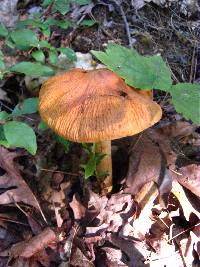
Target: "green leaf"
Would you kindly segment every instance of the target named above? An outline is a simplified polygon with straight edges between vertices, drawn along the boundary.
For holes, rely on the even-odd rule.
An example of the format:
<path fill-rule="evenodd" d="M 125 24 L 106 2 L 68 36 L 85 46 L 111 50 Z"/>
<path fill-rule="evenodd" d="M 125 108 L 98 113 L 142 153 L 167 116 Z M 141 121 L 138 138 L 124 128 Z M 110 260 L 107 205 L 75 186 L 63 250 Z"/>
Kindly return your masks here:
<path fill-rule="evenodd" d="M 2 37 L 6 37 L 8 35 L 8 31 L 2 22 L 1 24 L 0 22 L 0 36 Z"/>
<path fill-rule="evenodd" d="M 69 10 L 69 0 L 55 0 L 53 7 L 54 10 L 57 11 L 63 15 L 65 15 Z"/>
<path fill-rule="evenodd" d="M 12 113 L 13 116 L 20 116 L 22 115 L 36 113 L 38 110 L 38 98 L 36 97 L 32 98 L 28 98 L 24 100 L 22 104 L 17 104 Z"/>
<path fill-rule="evenodd" d="M 39 41 L 36 34 L 32 30 L 28 29 L 17 29 L 17 30 L 10 33 L 10 36 L 13 41 L 19 48 L 23 49 L 27 49 L 33 46 L 37 46 Z"/>
<path fill-rule="evenodd" d="M 48 129 L 48 126 L 45 122 L 41 121 L 38 126 L 38 128 L 39 130 L 44 131 Z"/>
<path fill-rule="evenodd" d="M 146 57 L 148 56 L 142 56 L 138 54 L 136 50 L 123 47 L 119 45 L 113 44 L 109 44 L 105 52 L 91 51 L 93 55 L 109 68 L 111 70 L 115 72 L 124 79 L 127 84 L 134 87 L 146 90 L 155 88 L 156 89 L 164 90 L 165 91 L 169 89 L 172 85 L 171 74 L 169 69 L 163 60 L 161 56 L 157 55 Z"/>
<path fill-rule="evenodd" d="M 42 32 L 45 37 L 49 37 L 51 33 L 51 31 L 49 27 L 47 28 L 42 29 Z"/>
<path fill-rule="evenodd" d="M 0 125 L 0 145 L 2 145 L 8 148 L 9 146 L 8 142 L 5 137 L 4 132 L 3 125 Z"/>
<path fill-rule="evenodd" d="M 72 2 L 76 3 L 74 4 L 82 5 L 86 5 L 91 3 L 91 0 L 72 0 Z"/>
<path fill-rule="evenodd" d="M 55 65 L 58 61 L 58 55 L 56 50 L 51 50 L 49 51 L 49 55 L 48 59 L 51 64 Z"/>
<path fill-rule="evenodd" d="M 95 174 L 96 168 L 96 157 L 94 153 L 92 153 L 91 152 L 90 157 L 87 163 L 84 165 L 83 166 L 85 172 L 84 176 L 85 174 L 85 179 L 86 179 Z"/>
<path fill-rule="evenodd" d="M 18 147 L 26 149 L 29 152 L 33 155 L 35 155 L 36 154 L 37 146 L 35 133 L 32 128 L 28 125 L 22 122 L 14 121 L 10 122 L 8 122 L 3 125 L 4 133 L 6 139 L 10 147 L 11 146 Z"/>
<path fill-rule="evenodd" d="M 4 70 L 5 68 L 5 64 L 3 60 L 1 58 L 0 61 L 0 70 Z"/>
<path fill-rule="evenodd" d="M 4 56 L 2 51 L 0 49 L 0 70 L 4 70 L 5 69 Z"/>
<path fill-rule="evenodd" d="M 71 142 L 58 135 L 54 133 L 53 136 L 54 140 L 62 145 L 64 149 L 65 153 L 68 153 L 70 146 Z"/>
<path fill-rule="evenodd" d="M 17 24 L 17 28 L 23 28 L 30 25 L 31 26 L 35 28 L 41 28 L 43 26 L 43 22 L 39 20 L 33 19 L 26 19 L 24 20 L 18 21 Z"/>
<path fill-rule="evenodd" d="M 49 6 L 53 1 L 54 0 L 45 0 L 42 2 L 42 6 L 45 7 Z"/>
<path fill-rule="evenodd" d="M 16 23 L 17 28 L 22 28 L 29 25 L 33 25 L 35 21 L 34 19 L 27 19 L 23 20 L 17 21 L 17 25 Z"/>
<path fill-rule="evenodd" d="M 43 65 L 40 63 L 24 62 L 20 62 L 10 67 L 9 71 L 15 72 L 22 73 L 26 75 L 38 77 L 41 76 L 50 76 L 54 74 L 54 70 L 48 66 Z"/>
<path fill-rule="evenodd" d="M 192 121 L 197 124 L 200 124 L 200 84 L 183 83 L 179 83 L 177 84 L 172 86 L 170 90 L 170 92 L 172 96 L 172 101 L 175 107 L 176 111 L 180 113 L 187 119 L 193 120 Z"/>
<path fill-rule="evenodd" d="M 9 38 L 5 40 L 5 44 L 12 49 L 16 48 L 15 47 L 15 44 L 11 41 L 13 40 L 10 40 Z"/>
<path fill-rule="evenodd" d="M 5 111 L 1 111 L 0 114 L 0 119 L 1 121 L 4 120 L 8 119 L 10 116 L 10 114 Z"/>
<path fill-rule="evenodd" d="M 69 60 L 74 61 L 77 59 L 76 55 L 74 51 L 75 50 L 73 50 L 70 48 L 58 48 L 57 50 L 67 56 Z"/>
<path fill-rule="evenodd" d="M 39 62 L 44 63 L 45 59 L 45 56 L 43 52 L 44 51 L 38 50 L 31 53 L 31 54 L 34 59 Z"/>
<path fill-rule="evenodd" d="M 51 18 L 47 19 L 44 23 L 44 25 L 49 26 L 47 27 L 51 26 L 55 26 L 59 27 L 63 29 L 67 29 L 68 27 L 72 25 L 72 23 L 70 21 L 66 20 L 58 20 Z"/>
<path fill-rule="evenodd" d="M 0 59 L 3 59 L 4 55 L 1 49 L 0 51 Z"/>
<path fill-rule="evenodd" d="M 86 27 L 90 27 L 97 23 L 95 20 L 88 20 L 86 19 L 84 20 L 78 25 Z"/>
<path fill-rule="evenodd" d="M 45 40 L 43 40 L 39 42 L 38 45 L 40 48 L 49 48 L 50 49 L 52 47 L 50 43 L 49 43 Z"/>

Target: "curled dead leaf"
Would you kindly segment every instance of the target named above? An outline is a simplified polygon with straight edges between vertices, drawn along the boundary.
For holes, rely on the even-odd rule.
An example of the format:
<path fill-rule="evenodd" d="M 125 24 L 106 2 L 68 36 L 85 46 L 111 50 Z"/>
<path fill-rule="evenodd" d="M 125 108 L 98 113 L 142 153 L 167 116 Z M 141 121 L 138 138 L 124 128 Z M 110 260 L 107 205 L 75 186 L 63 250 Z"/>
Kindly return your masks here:
<path fill-rule="evenodd" d="M 30 205 L 40 210 L 40 208 L 39 203 L 26 183 L 23 179 L 20 173 L 19 169 L 17 165 L 14 161 L 14 159 L 18 157 L 20 155 L 16 153 L 18 152 L 11 152 L 3 147 L 1 145 L 0 148 L 0 167 L 6 172 L 0 178 L 0 187 L 3 192 L 0 196 L 0 204 L 2 205 L 20 202 L 22 202 L 25 204 Z"/>
<path fill-rule="evenodd" d="M 12 258 L 16 258 L 20 257 L 25 258 L 29 258 L 33 256 L 37 253 L 46 248 L 50 243 L 58 241 L 58 237 L 55 231 L 54 231 L 50 228 L 46 228 L 39 234 L 33 237 L 29 240 L 20 242 L 14 245 L 9 249 L 0 253 L 0 256 L 9 256 Z"/>

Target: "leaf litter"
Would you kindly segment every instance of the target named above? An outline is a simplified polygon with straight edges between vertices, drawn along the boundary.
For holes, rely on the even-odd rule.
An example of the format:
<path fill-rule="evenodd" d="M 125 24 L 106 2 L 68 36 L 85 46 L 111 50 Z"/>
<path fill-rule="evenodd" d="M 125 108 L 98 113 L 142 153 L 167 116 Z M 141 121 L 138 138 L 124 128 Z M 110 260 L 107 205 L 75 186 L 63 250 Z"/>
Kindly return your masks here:
<path fill-rule="evenodd" d="M 94 250 L 96 262 L 98 262 L 97 250 L 105 257 L 104 265 L 109 262 L 110 266 L 143 266 L 163 266 L 161 265 L 170 266 L 176 261 L 177 266 L 191 266 L 193 259 L 193 244 L 189 241 L 199 222 L 199 210 L 194 207 L 181 185 L 177 182 L 177 173 L 192 167 L 189 165 L 176 169 L 177 154 L 174 150 L 174 139 L 184 142 L 194 134 L 194 126 L 185 122 L 180 122 L 172 126 L 172 125 L 161 128 L 148 131 L 141 137 L 136 137 L 137 141 L 137 150 L 135 143 L 135 136 L 131 145 L 130 154 L 134 154 L 132 160 L 130 155 L 129 169 L 124 190 L 117 194 L 113 194 L 109 197 L 99 196 L 90 191 L 90 198 L 92 202 L 88 201 L 87 206 L 83 206 L 75 197 L 70 205 L 74 213 L 75 219 L 81 222 L 77 234 L 76 239 L 80 239 L 81 228 L 85 229 L 82 237 L 85 244 Z M 157 184 L 158 192 L 155 186 L 153 192 L 143 206 L 137 201 L 142 188 L 147 183 L 146 194 L 154 183 Z M 90 217 L 90 221 L 87 220 L 87 211 L 93 211 L 98 214 L 94 217 Z M 199 168 L 194 169 L 194 176 L 198 174 Z M 190 184 L 190 176 L 184 176 Z M 122 254 L 126 254 L 121 263 Z M 200 176 L 196 176 L 198 181 Z"/>
<path fill-rule="evenodd" d="M 162 264 L 169 266 L 176 260 L 177 266 L 183 266 L 183 260 L 186 267 L 190 266 L 194 259 L 198 261 L 197 256 L 193 257 L 196 250 L 192 247 L 198 245 L 199 233 L 199 207 L 193 203 L 195 198 L 199 201 L 199 166 L 194 163 L 183 166 L 177 166 L 179 153 L 182 157 L 181 144 L 186 144 L 192 138 L 194 145 L 199 137 L 195 131 L 195 127 L 189 123 L 179 121 L 175 124 L 156 129 L 147 130 L 141 135 L 131 138 L 129 150 L 129 169 L 122 190 L 109 196 L 99 196 L 90 189 L 85 195 L 74 194 L 70 202 L 66 197 L 65 189 L 70 190 L 71 186 L 63 177 L 54 177 L 53 188 L 47 190 L 49 197 L 45 199 L 51 204 L 58 224 L 55 229 L 39 225 L 29 213 L 24 211 L 32 233 L 28 240 L 23 240 L 8 248 L 2 250 L 0 256 L 10 256 L 15 260 L 13 266 L 24 266 L 41 260 L 42 266 L 51 266 L 51 259 L 45 248 L 50 246 L 53 254 L 57 254 L 62 267 L 62 259 L 67 260 L 71 266 L 98 266 L 100 260 L 104 265 L 113 266 L 162 266 Z M 15 161 L 20 154 L 1 147 L 0 160 L 0 165 L 4 173 L 1 180 L 1 187 L 4 191 L 0 196 L 0 205 L 15 205 L 20 208 L 22 204 L 30 205 L 40 212 L 39 203 L 21 176 L 19 164 Z M 63 206 L 67 211 L 67 217 L 61 217 L 61 210 Z M 193 194 L 192 199 L 186 190 Z M 55 248 L 59 243 L 60 249 Z M 101 261 L 98 255 L 102 255 Z"/>
<path fill-rule="evenodd" d="M 21 155 L 16 152 L 11 152 L 1 146 L 0 149 L 0 165 L 1 169 L 6 172 L 1 176 L 0 183 L 0 187 L 3 191 L 0 196 L 0 201 L 1 205 L 14 204 L 19 202 L 23 202 L 25 204 L 35 207 L 36 209 L 40 209 L 40 206 L 37 200 L 26 183 L 21 176 L 19 168 L 14 160 Z"/>

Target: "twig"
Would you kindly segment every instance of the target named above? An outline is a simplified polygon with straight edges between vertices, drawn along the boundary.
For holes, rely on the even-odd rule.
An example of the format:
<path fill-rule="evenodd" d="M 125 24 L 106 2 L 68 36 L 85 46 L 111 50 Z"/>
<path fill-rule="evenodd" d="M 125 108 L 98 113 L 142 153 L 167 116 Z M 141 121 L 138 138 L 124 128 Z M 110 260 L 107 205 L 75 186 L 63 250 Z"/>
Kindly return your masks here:
<path fill-rule="evenodd" d="M 170 171 L 180 176 L 182 176 L 184 175 L 174 170 L 169 168 Z"/>
<path fill-rule="evenodd" d="M 178 83 L 179 81 L 175 74 L 173 72 L 167 60 L 166 61 L 167 65 L 170 70 L 172 76 L 174 80 Z"/>
<path fill-rule="evenodd" d="M 27 218 L 31 216 L 27 215 L 29 214 L 25 212 L 21 207 L 15 200 L 11 195 L 10 197 L 12 198 L 15 205 Z M 37 200 L 35 196 L 33 194 L 33 196 L 35 199 L 38 205 L 38 208 L 40 212 L 43 219 L 48 226 L 48 224 L 47 220 Z"/>
<path fill-rule="evenodd" d="M 41 215 L 46 224 L 48 225 L 47 219 L 46 218 L 41 208 L 39 203 L 36 198 L 34 194 L 33 193 L 33 198 L 34 198 L 36 202 Z M 17 208 L 27 217 L 29 217 L 29 216 L 20 206 L 15 200 L 13 196 L 10 195 L 10 197 L 13 201 Z"/>
<path fill-rule="evenodd" d="M 151 262 L 158 261 L 165 259 L 169 259 L 169 258 L 174 256 L 179 254 L 177 253 L 179 252 L 175 252 L 175 253 L 167 255 L 167 256 L 156 258 L 147 258 L 144 262 L 144 264 L 150 264 Z"/>
<path fill-rule="evenodd" d="M 115 4 L 119 9 L 120 14 L 122 17 L 124 24 L 128 39 L 130 49 L 131 47 L 132 49 L 132 40 L 130 32 L 129 24 L 128 23 L 125 13 L 121 4 L 119 4 L 117 0 L 112 0 L 113 4 L 114 2 Z"/>
<path fill-rule="evenodd" d="M 190 227 L 187 229 L 177 234 L 171 238 L 167 241 L 169 243 L 174 239 L 183 234 L 189 231 L 195 227 L 200 225 L 200 223 L 195 224 L 194 226 Z"/>
<path fill-rule="evenodd" d="M 60 173 L 69 175 L 76 176 L 77 176 L 78 178 L 79 174 L 77 174 L 69 172 L 55 170 L 51 170 L 43 168 L 39 169 L 42 171 L 43 171 L 55 173 Z"/>
<path fill-rule="evenodd" d="M 1 217 L 0 215 L 0 220 L 13 223 L 22 225 L 26 226 L 30 226 L 27 224 L 13 219 L 11 219 L 5 217 Z"/>
<path fill-rule="evenodd" d="M 196 51 L 197 49 L 197 44 L 196 41 L 193 49 L 192 61 L 191 62 L 190 77 L 189 82 L 194 82 L 196 73 L 197 61 Z"/>

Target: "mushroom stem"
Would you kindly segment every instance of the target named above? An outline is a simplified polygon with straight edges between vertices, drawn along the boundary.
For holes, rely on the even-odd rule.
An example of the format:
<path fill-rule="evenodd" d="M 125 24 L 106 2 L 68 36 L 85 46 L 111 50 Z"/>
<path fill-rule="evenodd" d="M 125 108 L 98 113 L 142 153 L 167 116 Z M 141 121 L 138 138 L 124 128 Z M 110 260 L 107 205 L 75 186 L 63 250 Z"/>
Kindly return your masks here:
<path fill-rule="evenodd" d="M 102 194 L 105 194 L 111 191 L 112 189 L 112 165 L 111 146 L 111 142 L 110 140 L 108 141 L 103 141 L 96 143 L 96 152 L 105 155 L 103 159 L 101 161 L 97 166 L 97 175 L 103 173 L 108 173 L 108 175 L 104 178 L 103 182 L 101 179 L 101 183 L 100 185 Z"/>

